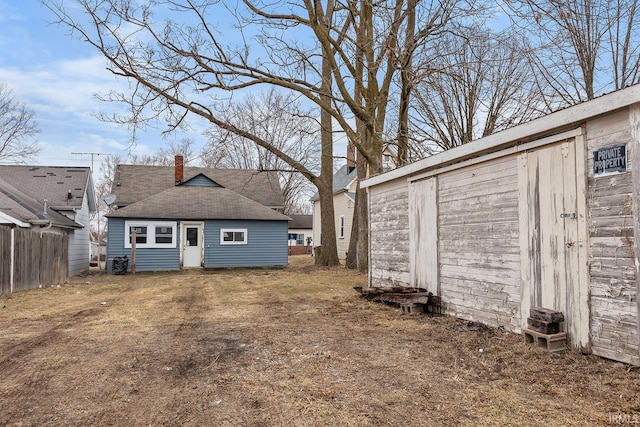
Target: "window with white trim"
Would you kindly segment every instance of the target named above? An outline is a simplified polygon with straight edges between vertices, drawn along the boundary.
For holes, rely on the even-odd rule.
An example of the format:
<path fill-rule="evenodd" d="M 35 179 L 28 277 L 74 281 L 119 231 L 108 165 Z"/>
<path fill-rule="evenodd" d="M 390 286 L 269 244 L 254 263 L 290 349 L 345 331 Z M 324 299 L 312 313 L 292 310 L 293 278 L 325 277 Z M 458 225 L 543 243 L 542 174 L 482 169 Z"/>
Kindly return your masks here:
<path fill-rule="evenodd" d="M 220 245 L 230 245 L 247 244 L 247 229 L 220 229 Z"/>
<path fill-rule="evenodd" d="M 344 215 L 340 215 L 339 220 L 339 238 L 343 239 L 345 236 L 345 217 Z"/>
<path fill-rule="evenodd" d="M 124 235 L 125 248 L 131 248 L 131 244 L 132 228 L 136 232 L 136 248 L 175 248 L 177 245 L 177 223 L 174 221 L 125 221 L 125 237 Z"/>

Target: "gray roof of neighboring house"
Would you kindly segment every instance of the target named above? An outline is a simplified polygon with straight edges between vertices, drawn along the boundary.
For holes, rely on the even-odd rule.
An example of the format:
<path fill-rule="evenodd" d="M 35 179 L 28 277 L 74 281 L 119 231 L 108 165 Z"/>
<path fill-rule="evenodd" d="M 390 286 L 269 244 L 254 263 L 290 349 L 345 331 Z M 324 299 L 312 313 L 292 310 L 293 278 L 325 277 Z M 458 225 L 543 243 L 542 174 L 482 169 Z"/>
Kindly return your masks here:
<path fill-rule="evenodd" d="M 65 228 L 83 228 L 83 226 L 61 214 L 49 208 L 45 211 L 44 203 L 40 202 L 34 198 L 26 194 L 0 178 L 0 212 L 8 216 L 21 223 L 46 226 L 50 223 L 54 226 Z"/>
<path fill-rule="evenodd" d="M 277 173 L 273 172 L 235 169 L 217 169 L 194 167 L 184 167 L 184 176 L 183 183 L 199 174 L 203 175 L 222 186 L 265 206 L 279 208 L 284 206 L 284 200 Z M 122 164 L 117 167 L 115 179 L 111 191 L 116 197 L 116 206 L 125 206 L 147 198 L 175 186 L 175 168 L 170 166 L 128 165 Z"/>
<path fill-rule="evenodd" d="M 305 215 L 287 214 L 291 219 L 288 227 L 291 229 L 312 229 L 313 225 L 313 215 Z"/>
<path fill-rule="evenodd" d="M 344 165 L 334 174 L 333 181 L 333 188 L 334 194 L 349 187 L 353 180 L 357 178 L 357 173 L 355 168 L 352 169 L 350 173 L 348 170 L 348 166 Z"/>
<path fill-rule="evenodd" d="M 347 190 L 353 180 L 357 178 L 357 171 L 354 167 L 349 174 L 348 165 L 344 165 L 334 173 L 333 180 L 333 194 L 343 191 Z M 312 201 L 319 199 L 319 194 L 316 192 L 311 198 Z"/>
<path fill-rule="evenodd" d="M 140 201 L 118 209 L 108 214 L 107 217 L 161 219 L 201 220 L 212 219 L 265 220 L 273 220 L 288 221 L 290 218 L 274 210 L 224 187 L 209 187 L 180 185 L 169 188 Z"/>
<path fill-rule="evenodd" d="M 90 168 L 86 167 L 35 166 L 15 165 L 0 165 L 0 178 L 17 189 L 42 203 L 46 200 L 51 208 L 57 210 L 69 210 L 82 207 L 85 192 L 88 196 L 89 210 L 95 213 L 96 207 Z"/>

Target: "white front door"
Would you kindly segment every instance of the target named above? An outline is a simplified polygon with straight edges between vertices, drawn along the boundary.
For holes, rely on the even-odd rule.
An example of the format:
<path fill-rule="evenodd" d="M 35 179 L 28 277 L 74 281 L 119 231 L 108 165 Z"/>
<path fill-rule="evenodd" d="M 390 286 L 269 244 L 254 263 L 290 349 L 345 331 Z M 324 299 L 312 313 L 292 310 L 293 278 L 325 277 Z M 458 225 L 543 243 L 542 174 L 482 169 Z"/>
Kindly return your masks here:
<path fill-rule="evenodd" d="M 198 267 L 202 266 L 202 254 L 203 242 L 202 224 L 184 224 L 182 231 L 183 264 L 183 267 Z"/>

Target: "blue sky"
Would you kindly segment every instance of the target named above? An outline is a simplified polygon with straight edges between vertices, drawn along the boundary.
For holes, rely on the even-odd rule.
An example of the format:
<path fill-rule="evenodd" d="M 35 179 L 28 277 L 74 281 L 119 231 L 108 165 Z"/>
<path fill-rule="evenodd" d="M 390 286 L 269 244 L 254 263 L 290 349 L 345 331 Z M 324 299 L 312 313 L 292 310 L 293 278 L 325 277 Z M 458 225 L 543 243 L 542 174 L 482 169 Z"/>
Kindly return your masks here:
<path fill-rule="evenodd" d="M 128 84 L 123 80 L 115 78 L 106 68 L 106 63 L 94 48 L 68 35 L 67 29 L 51 23 L 55 20 L 53 14 L 36 0 L 0 0 L 0 81 L 9 85 L 16 100 L 27 104 L 35 113 L 40 131 L 36 138 L 43 151 L 29 164 L 52 165 L 91 166 L 91 156 L 70 154 L 77 152 L 84 153 L 88 152 L 118 154 L 126 158 L 129 151 L 140 154 L 150 154 L 167 141 L 161 137 L 162 128 L 152 129 L 140 135 L 138 143 L 133 147 L 129 146 L 130 136 L 125 128 L 99 121 L 94 114 L 114 107 L 95 99 L 95 94 Z M 204 144 L 204 137 L 200 133 L 186 134 L 171 136 L 175 139 L 191 138 L 199 145 Z M 94 170 L 98 170 L 98 163 L 105 156 L 94 156 Z"/>

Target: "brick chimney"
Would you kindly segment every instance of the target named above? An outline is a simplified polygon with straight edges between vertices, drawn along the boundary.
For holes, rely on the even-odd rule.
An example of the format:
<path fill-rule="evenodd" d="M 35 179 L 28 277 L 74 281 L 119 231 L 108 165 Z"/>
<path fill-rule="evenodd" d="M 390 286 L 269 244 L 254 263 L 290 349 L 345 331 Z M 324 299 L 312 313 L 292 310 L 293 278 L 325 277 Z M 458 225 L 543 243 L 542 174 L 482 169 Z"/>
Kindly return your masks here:
<path fill-rule="evenodd" d="M 352 143 L 348 143 L 347 148 L 346 156 L 347 158 L 347 166 L 349 173 L 356 167 L 356 151 L 355 147 Z"/>
<path fill-rule="evenodd" d="M 184 177 L 184 159 L 182 155 L 176 153 L 175 158 L 175 185 L 178 185 L 182 184 Z"/>

